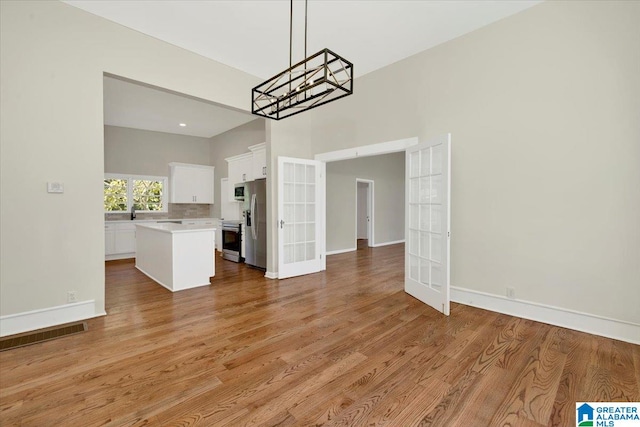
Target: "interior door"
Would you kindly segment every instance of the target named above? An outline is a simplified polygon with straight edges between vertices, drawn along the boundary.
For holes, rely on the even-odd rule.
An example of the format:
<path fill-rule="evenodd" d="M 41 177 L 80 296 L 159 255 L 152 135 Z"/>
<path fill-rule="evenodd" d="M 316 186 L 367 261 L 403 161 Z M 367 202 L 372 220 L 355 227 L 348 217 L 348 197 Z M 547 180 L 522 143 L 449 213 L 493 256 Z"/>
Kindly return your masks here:
<path fill-rule="evenodd" d="M 421 143 L 406 150 L 405 209 L 405 292 L 449 316 L 450 294 L 450 160 L 450 134 Z"/>
<path fill-rule="evenodd" d="M 278 157 L 278 276 L 281 279 L 315 272 L 325 269 L 322 257 L 324 247 L 323 217 L 324 209 L 324 174 L 325 164 L 319 161 L 282 157 Z"/>

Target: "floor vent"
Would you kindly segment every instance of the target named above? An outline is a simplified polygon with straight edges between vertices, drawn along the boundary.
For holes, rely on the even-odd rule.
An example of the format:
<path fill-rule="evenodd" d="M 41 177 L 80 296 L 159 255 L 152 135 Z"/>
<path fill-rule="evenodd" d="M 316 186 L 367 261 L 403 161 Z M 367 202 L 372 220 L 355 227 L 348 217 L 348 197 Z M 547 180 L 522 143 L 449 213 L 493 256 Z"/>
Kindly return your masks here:
<path fill-rule="evenodd" d="M 40 330 L 33 332 L 29 332 L 24 334 L 14 335 L 0 339 L 0 351 L 3 351 L 46 341 L 86 331 L 88 328 L 86 322 L 81 322 Z"/>

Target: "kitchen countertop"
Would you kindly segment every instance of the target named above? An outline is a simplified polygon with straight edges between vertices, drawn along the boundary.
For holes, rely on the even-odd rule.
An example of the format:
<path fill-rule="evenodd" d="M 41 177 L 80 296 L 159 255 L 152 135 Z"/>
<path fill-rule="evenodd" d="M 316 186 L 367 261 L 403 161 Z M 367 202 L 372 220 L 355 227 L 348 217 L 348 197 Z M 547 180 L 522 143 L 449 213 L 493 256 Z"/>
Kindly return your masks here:
<path fill-rule="evenodd" d="M 137 223 L 137 227 L 142 227 L 168 233 L 178 233 L 200 231 L 214 231 L 217 229 L 215 227 L 206 225 L 188 224 L 164 223 L 155 223 L 151 224 Z"/>
<path fill-rule="evenodd" d="M 213 220 L 217 222 L 218 218 L 161 218 L 159 219 L 146 219 L 124 220 L 105 220 L 105 223 L 113 224 L 118 223 L 133 223 L 135 224 L 149 222 L 155 223 L 160 222 L 165 222 L 163 223 L 174 221 L 208 221 Z"/>

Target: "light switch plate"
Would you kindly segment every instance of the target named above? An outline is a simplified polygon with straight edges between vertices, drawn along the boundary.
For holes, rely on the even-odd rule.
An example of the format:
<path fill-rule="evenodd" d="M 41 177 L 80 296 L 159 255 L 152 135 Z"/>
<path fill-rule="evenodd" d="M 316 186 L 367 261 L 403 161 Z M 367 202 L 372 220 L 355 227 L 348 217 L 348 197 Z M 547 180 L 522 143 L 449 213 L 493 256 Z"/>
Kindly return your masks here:
<path fill-rule="evenodd" d="M 64 193 L 64 184 L 60 182 L 47 182 L 47 192 L 50 193 Z"/>

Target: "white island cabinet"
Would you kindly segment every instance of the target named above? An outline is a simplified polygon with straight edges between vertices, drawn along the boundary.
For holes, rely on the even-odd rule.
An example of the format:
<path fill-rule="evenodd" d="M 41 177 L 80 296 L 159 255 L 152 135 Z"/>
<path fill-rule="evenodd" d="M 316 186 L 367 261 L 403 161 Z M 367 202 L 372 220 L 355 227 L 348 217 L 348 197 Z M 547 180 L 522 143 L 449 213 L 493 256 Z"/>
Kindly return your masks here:
<path fill-rule="evenodd" d="M 158 224 L 137 224 L 136 268 L 152 279 L 173 292 L 196 287 L 209 285 L 211 277 L 215 276 L 215 265 L 214 261 L 215 247 L 215 227 L 208 225 L 191 225 L 168 223 Z"/>

